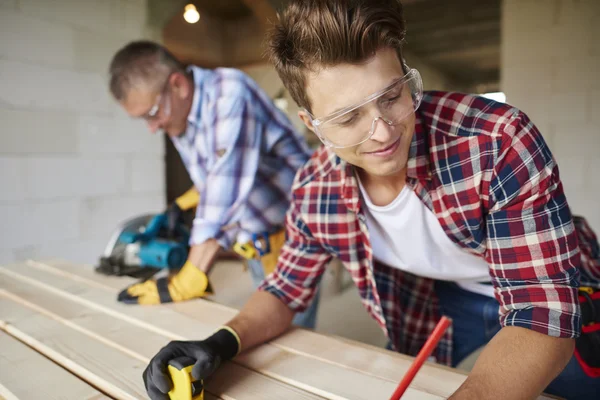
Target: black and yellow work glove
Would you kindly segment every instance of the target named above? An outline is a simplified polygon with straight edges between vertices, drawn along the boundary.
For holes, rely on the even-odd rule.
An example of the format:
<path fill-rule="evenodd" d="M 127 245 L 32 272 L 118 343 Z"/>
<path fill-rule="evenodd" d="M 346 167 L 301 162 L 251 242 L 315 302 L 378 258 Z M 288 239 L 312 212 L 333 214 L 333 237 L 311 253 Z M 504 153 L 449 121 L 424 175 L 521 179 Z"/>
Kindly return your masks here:
<path fill-rule="evenodd" d="M 210 337 L 201 341 L 172 341 L 154 356 L 143 373 L 143 378 L 146 390 L 151 400 L 169 400 L 168 393 L 172 388 L 172 382 L 168 373 L 167 365 L 171 360 L 182 357 L 190 357 L 196 361 L 191 372 L 192 376 L 195 380 L 207 378 L 225 361 L 235 357 L 241 348 L 241 343 L 239 337 L 235 331 L 228 327 L 222 327 Z"/>
<path fill-rule="evenodd" d="M 178 224 L 183 223 L 183 215 L 184 211 L 179 207 L 179 205 L 175 202 L 169 206 L 165 212 L 166 217 L 167 231 L 170 237 L 175 234 L 175 229 Z"/>
<path fill-rule="evenodd" d="M 165 212 L 167 219 L 167 228 L 170 235 L 174 234 L 176 225 L 179 223 L 183 223 L 183 216 L 184 212 L 197 206 L 199 202 L 199 194 L 196 189 L 193 187 L 187 191 L 176 199 L 167 209 Z"/>
<path fill-rule="evenodd" d="M 212 289 L 208 280 L 208 276 L 197 268 L 188 260 L 178 273 L 172 277 L 168 278 L 160 278 L 156 280 L 149 280 L 129 286 L 118 294 L 118 301 L 129 304 L 150 305 L 173 302 L 179 302 L 201 297 L 212 293 Z"/>

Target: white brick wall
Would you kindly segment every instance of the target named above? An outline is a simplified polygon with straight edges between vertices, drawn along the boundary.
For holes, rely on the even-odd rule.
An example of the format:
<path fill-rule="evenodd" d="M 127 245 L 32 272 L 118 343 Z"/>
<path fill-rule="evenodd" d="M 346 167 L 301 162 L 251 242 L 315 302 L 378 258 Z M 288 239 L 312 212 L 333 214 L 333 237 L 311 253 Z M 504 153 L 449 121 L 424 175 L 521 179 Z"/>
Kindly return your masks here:
<path fill-rule="evenodd" d="M 0 9 L 7 10 L 12 10 L 17 8 L 17 1 L 19 0 L 0 0 Z"/>
<path fill-rule="evenodd" d="M 65 112 L 24 109 L 8 109 L 0 106 L 0 131 L 0 154 L 12 155 L 41 154 L 73 154 L 77 151 L 78 119 L 76 115 Z"/>
<path fill-rule="evenodd" d="M 24 62 L 8 60 L 0 60 L 0 102 L 17 108 L 50 110 L 75 112 L 102 113 L 108 114 L 115 111 L 115 107 L 108 93 L 105 78 L 102 74 L 77 71 L 72 69 L 62 69 Z M 19 40 L 15 38 L 2 37 L 0 40 Z M 43 36 L 39 36 L 42 41 Z"/>
<path fill-rule="evenodd" d="M 155 191 L 157 182 L 156 183 L 157 177 L 163 176 L 164 172 L 164 163 L 162 158 L 155 157 L 153 158 L 134 158 L 129 160 L 130 164 L 128 169 L 130 172 L 128 179 L 129 184 L 132 191 L 138 193 L 142 193 L 147 192 L 152 193 Z"/>
<path fill-rule="evenodd" d="M 162 206 L 163 198 L 163 192 L 158 194 L 146 194 L 122 196 L 99 196 L 83 199 L 82 203 L 80 223 L 80 237 L 84 239 L 88 239 L 100 237 L 104 239 L 103 245 L 107 242 L 110 235 L 121 221 L 128 219 L 135 215 L 141 214 L 146 212 L 159 211 L 156 206 Z"/>
<path fill-rule="evenodd" d="M 164 142 L 160 135 L 150 135 L 142 123 L 131 120 L 110 98 L 107 86 L 106 73 L 111 56 L 126 42 L 157 33 L 145 26 L 146 0 L 116 0 L 104 1 L 82 0 L 0 0 L 0 137 L 0 217 L 2 224 L 0 243 L 0 263 L 12 262 L 29 257 L 62 257 L 78 262 L 95 263 L 103 251 L 111 233 L 121 221 L 142 213 L 161 211 L 164 207 Z"/>
<path fill-rule="evenodd" d="M 596 232 L 600 234 L 600 97 L 600 80 L 597 75 L 600 70 L 600 30 L 597 19 L 600 14 L 600 0 L 504 0 L 502 15 L 502 88 L 507 96 L 507 101 L 525 111 L 542 132 L 558 162 L 567 197 L 573 213 L 585 216 Z"/>

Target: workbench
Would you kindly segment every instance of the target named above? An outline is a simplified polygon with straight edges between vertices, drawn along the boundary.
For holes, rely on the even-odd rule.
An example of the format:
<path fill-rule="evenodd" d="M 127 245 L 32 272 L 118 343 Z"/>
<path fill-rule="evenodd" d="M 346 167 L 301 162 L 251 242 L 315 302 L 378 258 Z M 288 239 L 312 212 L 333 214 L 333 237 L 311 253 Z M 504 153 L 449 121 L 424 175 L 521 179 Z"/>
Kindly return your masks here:
<path fill-rule="evenodd" d="M 19 264 L 0 266 L 0 399 L 77 399 L 147 399 L 141 375 L 152 356 L 171 340 L 204 339 L 236 314 L 237 310 L 203 299 L 180 303 L 151 306 L 124 305 L 116 301 L 117 293 L 135 279 L 126 277 L 109 277 L 95 273 L 91 267 L 58 260 L 30 260 Z M 361 343 L 297 328 L 293 328 L 279 338 L 241 354 L 223 365 L 206 382 L 206 399 L 244 400 L 265 399 L 388 399 L 412 361 L 410 357 Z M 463 372 L 426 362 L 402 399 L 434 400 L 449 397 L 467 377 Z"/>

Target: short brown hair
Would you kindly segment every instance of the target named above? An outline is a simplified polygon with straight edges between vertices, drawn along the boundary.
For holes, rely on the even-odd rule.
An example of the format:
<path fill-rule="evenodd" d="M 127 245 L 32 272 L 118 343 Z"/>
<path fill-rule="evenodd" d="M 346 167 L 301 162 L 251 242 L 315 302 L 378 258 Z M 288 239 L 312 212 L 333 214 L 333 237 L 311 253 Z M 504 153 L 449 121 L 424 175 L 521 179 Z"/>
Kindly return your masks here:
<path fill-rule="evenodd" d="M 279 22 L 269 34 L 268 55 L 284 84 L 297 104 L 310 110 L 310 102 L 306 93 L 306 72 L 314 71 L 321 67 L 333 66 L 342 63 L 360 63 L 373 56 L 376 51 L 385 47 L 396 49 L 401 60 L 401 50 L 405 36 L 405 25 L 402 6 L 398 0 L 292 0 L 279 18 Z"/>
<path fill-rule="evenodd" d="M 122 100 L 131 88 L 140 84 L 150 85 L 154 88 L 163 83 L 172 72 L 185 72 L 185 66 L 173 55 L 164 47 L 157 43 L 150 41 L 141 40 L 131 42 L 126 45 L 117 51 L 110 63 L 109 70 L 109 85 L 111 93 L 118 100 Z"/>

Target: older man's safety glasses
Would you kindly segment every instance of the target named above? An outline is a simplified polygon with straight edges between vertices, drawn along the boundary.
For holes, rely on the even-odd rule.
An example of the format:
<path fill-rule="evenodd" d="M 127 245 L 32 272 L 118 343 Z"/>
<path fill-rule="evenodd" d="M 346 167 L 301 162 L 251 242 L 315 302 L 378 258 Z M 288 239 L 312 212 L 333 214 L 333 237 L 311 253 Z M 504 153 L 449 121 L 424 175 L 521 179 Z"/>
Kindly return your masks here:
<path fill-rule="evenodd" d="M 415 111 L 419 107 L 423 93 L 421 77 L 417 69 L 410 69 L 408 73 L 385 88 L 369 96 L 357 104 L 349 106 L 322 118 L 316 118 L 306 110 L 316 133 L 324 144 L 330 147 L 341 148 L 356 146 L 370 139 L 374 133 L 378 120 L 392 126 L 397 125 L 404 119 Z"/>
<path fill-rule="evenodd" d="M 169 83 L 170 74 L 162 88 L 161 92 L 159 93 L 155 102 L 151 109 L 145 114 L 141 118 L 149 122 L 156 120 L 159 116 L 159 112 L 162 111 L 162 117 L 170 117 L 170 100 L 168 95 Z M 161 111 L 161 106 L 163 102 L 164 99 L 164 104 Z"/>

